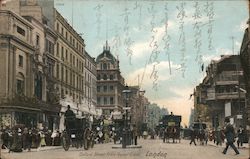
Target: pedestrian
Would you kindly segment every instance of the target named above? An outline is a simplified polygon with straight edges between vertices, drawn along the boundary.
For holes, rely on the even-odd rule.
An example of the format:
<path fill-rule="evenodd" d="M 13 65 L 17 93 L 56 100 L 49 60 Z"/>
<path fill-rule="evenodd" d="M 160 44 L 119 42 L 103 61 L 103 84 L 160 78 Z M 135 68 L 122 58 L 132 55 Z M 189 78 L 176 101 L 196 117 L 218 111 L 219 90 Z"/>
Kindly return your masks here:
<path fill-rule="evenodd" d="M 30 151 L 32 146 L 32 130 L 30 129 L 29 128 L 28 133 L 26 138 L 27 142 L 27 147 L 28 151 Z"/>
<path fill-rule="evenodd" d="M 237 144 L 239 150 L 240 145 L 242 148 L 243 144 L 243 139 L 244 135 L 243 137 L 244 133 L 243 135 L 244 130 L 240 124 L 240 126 L 237 132 L 238 137 Z"/>
<path fill-rule="evenodd" d="M 39 133 L 40 137 L 40 147 L 45 147 L 46 145 L 45 138 L 45 134 L 43 130 L 42 129 Z"/>
<path fill-rule="evenodd" d="M 23 131 L 22 137 L 23 145 L 23 149 L 26 150 L 27 148 L 27 142 L 28 132 L 28 128 L 25 127 Z"/>
<path fill-rule="evenodd" d="M 147 139 L 148 135 L 147 131 L 143 131 L 143 135 L 142 133 L 144 139 Z"/>
<path fill-rule="evenodd" d="M 205 142 L 205 144 L 206 146 L 208 141 L 209 135 L 209 133 L 207 129 L 205 129 L 205 140 L 204 138 Z"/>
<path fill-rule="evenodd" d="M 60 136 L 59 135 L 57 132 L 57 129 L 56 131 L 55 129 L 51 135 L 52 141 L 52 146 L 53 146 L 57 145 L 55 143 L 56 137 Z"/>
<path fill-rule="evenodd" d="M 9 150 L 10 153 L 10 151 L 15 152 L 22 152 L 22 132 L 21 128 L 16 128 L 18 129 L 14 129 L 13 132 L 13 141 Z"/>
<path fill-rule="evenodd" d="M 191 137 L 190 146 L 193 142 L 196 147 L 196 142 L 195 141 L 196 137 L 196 133 L 194 129 L 192 127 L 191 130 Z"/>
<path fill-rule="evenodd" d="M 167 126 L 163 131 L 163 142 L 164 144 L 167 140 L 167 130 L 168 132 Z"/>
<path fill-rule="evenodd" d="M 52 146 L 52 137 L 51 139 L 52 131 L 51 130 L 47 130 L 45 133 L 45 141 L 47 146 Z"/>
<path fill-rule="evenodd" d="M 40 148 L 46 146 L 45 139 L 45 135 L 43 131 L 44 130 L 40 130 L 38 133 L 39 138 L 38 139 L 38 144 L 37 151 L 40 151 Z"/>
<path fill-rule="evenodd" d="M 218 145 L 222 146 L 222 142 L 221 135 L 222 137 L 221 132 L 221 128 L 220 130 L 219 126 L 216 132 L 216 143 L 217 147 Z"/>
<path fill-rule="evenodd" d="M 230 122 L 229 118 L 225 118 L 225 122 L 226 126 L 225 131 L 225 136 L 227 141 L 225 149 L 224 148 L 223 154 L 226 154 L 227 150 L 229 146 L 232 147 L 236 154 L 237 156 L 239 153 L 239 152 L 235 146 L 234 144 L 235 140 L 235 132 L 233 127 L 230 123 Z"/>
<path fill-rule="evenodd" d="M 133 129 L 133 133 L 134 145 L 137 145 L 137 140 L 138 132 L 136 126 L 134 125 Z"/>
<path fill-rule="evenodd" d="M 99 143 L 102 143 L 103 145 L 104 136 L 102 130 L 99 130 L 98 133 Z"/>
<path fill-rule="evenodd" d="M 2 146 L 1 144 L 2 149 L 6 149 L 9 148 L 9 142 L 10 144 L 9 139 L 10 139 L 9 134 L 7 129 L 2 131 L 4 132 L 1 134 Z"/>

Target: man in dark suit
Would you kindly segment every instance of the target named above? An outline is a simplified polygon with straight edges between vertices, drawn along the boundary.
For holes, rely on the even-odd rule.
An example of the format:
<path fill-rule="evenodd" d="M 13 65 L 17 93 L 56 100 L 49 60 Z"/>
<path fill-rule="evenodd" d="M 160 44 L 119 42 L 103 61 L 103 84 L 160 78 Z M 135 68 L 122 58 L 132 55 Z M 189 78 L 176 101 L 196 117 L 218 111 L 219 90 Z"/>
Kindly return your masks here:
<path fill-rule="evenodd" d="M 65 113 L 65 122 L 66 130 L 68 134 L 71 134 L 70 130 L 75 128 L 75 120 L 76 116 L 72 110 L 70 109 L 70 105 L 68 105 L 67 108 L 68 108 Z"/>
<path fill-rule="evenodd" d="M 192 128 L 191 127 L 191 131 L 190 138 L 191 136 L 190 146 L 193 142 L 196 147 L 196 143 L 195 140 L 197 136 L 196 131 Z"/>
<path fill-rule="evenodd" d="M 230 123 L 230 122 L 229 118 L 225 118 L 226 127 L 225 130 L 225 136 L 227 140 L 226 146 L 223 152 L 223 154 L 226 154 L 228 147 L 231 146 L 234 150 L 237 156 L 239 153 L 239 152 L 234 144 L 235 140 L 235 132 L 233 127 Z"/>

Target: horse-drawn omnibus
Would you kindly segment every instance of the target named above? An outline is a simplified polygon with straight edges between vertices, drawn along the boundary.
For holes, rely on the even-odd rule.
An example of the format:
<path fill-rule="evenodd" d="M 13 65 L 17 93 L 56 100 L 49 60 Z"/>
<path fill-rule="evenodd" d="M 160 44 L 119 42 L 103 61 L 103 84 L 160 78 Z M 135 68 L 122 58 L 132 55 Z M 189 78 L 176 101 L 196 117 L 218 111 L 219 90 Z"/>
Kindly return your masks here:
<path fill-rule="evenodd" d="M 94 136 L 92 131 L 90 130 L 89 125 L 87 119 L 83 117 L 78 117 L 76 116 L 71 118 L 65 119 L 65 129 L 62 134 L 62 144 L 65 151 L 68 151 L 71 144 L 73 146 L 71 147 L 76 147 L 77 149 L 83 146 L 85 150 L 89 149 L 90 147 L 93 148 L 94 142 Z"/>
<path fill-rule="evenodd" d="M 170 137 L 172 140 L 173 138 L 173 143 L 174 143 L 178 142 L 176 140 L 178 139 L 180 143 L 181 136 L 180 135 L 180 130 L 181 130 L 180 126 L 181 120 L 181 116 L 177 115 L 173 115 L 171 112 L 171 115 L 167 115 L 163 116 L 163 117 L 160 122 L 162 123 L 163 131 L 164 129 L 163 136 L 163 142 L 169 142 Z"/>

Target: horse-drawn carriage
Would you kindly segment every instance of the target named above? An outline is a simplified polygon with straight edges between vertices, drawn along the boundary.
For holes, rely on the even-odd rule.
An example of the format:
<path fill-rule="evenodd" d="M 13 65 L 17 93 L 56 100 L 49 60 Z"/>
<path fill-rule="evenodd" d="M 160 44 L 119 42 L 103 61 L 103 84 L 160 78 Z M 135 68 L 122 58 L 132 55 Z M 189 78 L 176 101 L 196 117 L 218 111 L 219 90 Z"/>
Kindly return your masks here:
<path fill-rule="evenodd" d="M 172 114 L 171 115 L 167 115 L 163 116 L 163 118 L 161 120 L 163 128 L 163 142 L 169 142 L 170 138 L 171 139 L 173 140 L 173 144 L 174 143 L 178 142 L 175 140 L 179 140 L 179 144 L 180 142 L 181 137 L 180 134 L 180 130 L 181 130 L 180 126 L 181 120 L 181 116 L 177 116 Z"/>
<path fill-rule="evenodd" d="M 93 148 L 94 144 L 94 135 L 92 131 L 90 130 L 88 122 L 86 118 L 81 117 L 77 117 L 73 116 L 73 117 L 65 119 L 65 123 L 66 129 L 63 131 L 62 136 L 62 144 L 65 151 L 68 151 L 71 144 L 73 148 L 74 147 L 79 148 L 83 146 L 85 150 L 90 149 L 88 148 Z"/>

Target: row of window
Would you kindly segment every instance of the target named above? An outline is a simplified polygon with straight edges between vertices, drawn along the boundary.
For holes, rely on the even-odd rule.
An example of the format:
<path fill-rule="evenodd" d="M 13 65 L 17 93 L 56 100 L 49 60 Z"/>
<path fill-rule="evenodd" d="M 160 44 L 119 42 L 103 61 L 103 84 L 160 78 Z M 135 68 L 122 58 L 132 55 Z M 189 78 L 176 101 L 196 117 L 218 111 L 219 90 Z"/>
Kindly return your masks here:
<path fill-rule="evenodd" d="M 114 104 L 114 97 L 97 97 L 97 104 L 102 105 L 109 105 Z"/>
<path fill-rule="evenodd" d="M 97 80 L 102 80 L 100 79 L 105 80 L 114 80 L 114 75 L 113 74 L 109 75 L 105 74 L 98 74 L 97 76 Z"/>
<path fill-rule="evenodd" d="M 90 61 L 86 59 L 85 65 L 88 69 L 92 71 L 93 67 Z"/>
<path fill-rule="evenodd" d="M 97 86 L 97 92 L 110 92 L 114 91 L 114 86 L 112 85 L 108 86 L 104 85 L 106 86 Z"/>
<path fill-rule="evenodd" d="M 93 80 L 91 75 L 92 74 L 90 74 L 86 72 L 85 73 L 85 81 L 91 83 L 93 82 L 91 81 L 95 81 L 94 78 Z"/>
<path fill-rule="evenodd" d="M 56 66 L 56 72 L 55 74 L 57 79 L 61 79 L 61 81 L 66 83 L 72 86 L 81 90 L 83 90 L 84 83 L 83 78 L 83 77 L 71 71 L 66 67 L 62 66 L 60 68 L 60 66 L 58 63 Z M 60 73 L 61 70 L 61 75 Z"/>
<path fill-rule="evenodd" d="M 69 32 L 70 36 L 68 36 L 68 32 L 66 28 L 65 30 L 64 28 L 61 24 L 61 28 L 60 30 L 60 26 L 58 22 L 57 25 L 56 29 L 69 43 L 80 52 L 83 53 L 84 51 L 84 49 L 82 45 L 81 47 L 81 43 L 76 40 L 78 39 L 75 39 Z"/>
<path fill-rule="evenodd" d="M 101 70 L 109 70 L 110 68 L 110 63 L 103 63 L 99 64 L 101 65 Z"/>
<path fill-rule="evenodd" d="M 238 92 L 238 89 L 234 87 L 230 86 L 219 86 L 221 87 L 217 87 L 216 90 L 217 93 L 227 93 Z"/>
<path fill-rule="evenodd" d="M 79 95 L 70 89 L 64 88 L 62 86 L 61 91 L 61 98 L 63 98 L 66 96 L 64 95 L 69 95 L 73 97 L 73 101 L 79 101 L 83 100 L 83 96 L 81 96 L 83 95 Z M 91 101 L 93 94 L 92 96 L 92 92 L 91 88 L 89 88 L 85 86 L 84 90 L 85 94 L 85 98 L 89 99 L 89 101 Z M 80 93 L 82 94 L 84 92 Z"/>
<path fill-rule="evenodd" d="M 62 46 L 61 47 L 59 43 L 57 43 L 57 57 L 59 57 L 60 55 L 59 55 L 61 51 L 61 58 L 63 62 L 64 61 L 68 62 L 72 65 L 77 68 L 81 71 L 83 72 L 84 68 L 84 64 L 83 61 L 82 61 L 75 56 L 71 53 L 69 53 L 68 49 L 66 47 Z"/>

